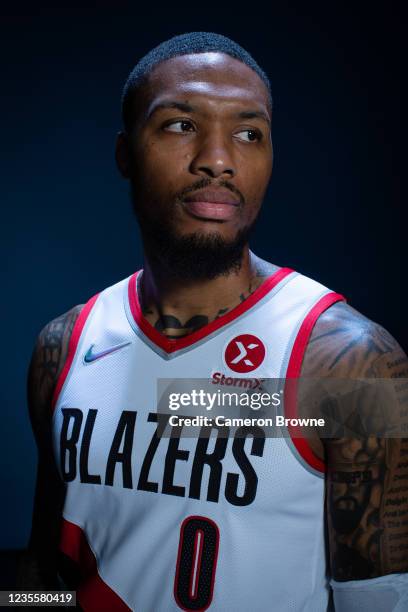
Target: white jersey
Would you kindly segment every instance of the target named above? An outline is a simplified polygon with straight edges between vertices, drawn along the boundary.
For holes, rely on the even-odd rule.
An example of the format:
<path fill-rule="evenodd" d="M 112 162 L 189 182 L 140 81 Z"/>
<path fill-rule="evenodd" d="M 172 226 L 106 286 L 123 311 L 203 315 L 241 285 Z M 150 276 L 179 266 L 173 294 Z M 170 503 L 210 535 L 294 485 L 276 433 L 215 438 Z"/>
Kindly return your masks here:
<path fill-rule="evenodd" d="M 164 438 L 157 419 L 157 379 L 209 379 L 220 385 L 244 379 L 298 377 L 308 339 L 319 314 L 342 298 L 317 282 L 284 267 L 267 279 L 250 297 L 228 313 L 187 336 L 172 341 L 157 331 L 142 315 L 137 292 L 139 272 L 96 295 L 83 308 L 72 333 L 66 364 L 58 381 L 54 397 L 53 437 L 56 460 L 66 487 L 60 550 L 79 568 L 78 600 L 85 611 L 114 611 L 161 612 L 208 609 L 215 612 L 326 612 L 329 598 L 324 529 L 324 465 L 303 438 L 256 438 L 249 428 L 247 436 L 218 439 L 216 435 L 211 449 L 199 438 Z M 286 399 L 285 414 L 293 416 L 294 405 Z"/>

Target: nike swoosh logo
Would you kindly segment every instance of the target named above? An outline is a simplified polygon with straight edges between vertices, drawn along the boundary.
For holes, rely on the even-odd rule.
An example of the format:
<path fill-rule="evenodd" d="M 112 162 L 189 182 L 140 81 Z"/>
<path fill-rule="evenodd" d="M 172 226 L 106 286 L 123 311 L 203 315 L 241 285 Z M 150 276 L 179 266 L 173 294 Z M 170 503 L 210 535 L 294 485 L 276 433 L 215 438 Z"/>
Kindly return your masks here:
<path fill-rule="evenodd" d="M 94 352 L 93 349 L 95 345 L 93 343 L 87 351 L 84 356 L 83 361 L 88 364 L 93 362 L 101 358 L 117 351 L 131 344 L 131 342 L 124 342 L 126 343 L 119 344 L 99 352 Z"/>

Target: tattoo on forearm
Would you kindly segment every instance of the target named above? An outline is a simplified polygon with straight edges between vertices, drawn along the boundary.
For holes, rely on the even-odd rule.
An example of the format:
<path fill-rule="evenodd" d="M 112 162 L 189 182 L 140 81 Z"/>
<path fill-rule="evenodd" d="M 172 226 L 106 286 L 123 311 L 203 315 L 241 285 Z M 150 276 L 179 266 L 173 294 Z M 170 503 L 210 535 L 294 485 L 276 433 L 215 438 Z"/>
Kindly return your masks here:
<path fill-rule="evenodd" d="M 332 569 L 333 574 L 337 580 L 360 579 L 371 577 L 376 571 L 376 567 L 380 558 L 380 540 L 382 532 L 380 517 L 380 511 L 382 500 L 382 489 L 381 484 L 384 478 L 385 466 L 385 449 L 384 440 L 371 438 L 361 441 L 353 440 L 354 457 L 350 465 L 350 439 L 339 440 L 332 445 L 331 452 L 335 457 L 331 463 L 336 462 L 335 469 L 328 472 L 328 515 Z"/>
<path fill-rule="evenodd" d="M 329 468 L 327 475 L 327 514 L 332 574 L 336 580 L 368 579 L 387 574 L 408 571 L 408 438 L 400 436 L 408 431 L 408 405 L 407 396 L 408 360 L 396 343 L 382 328 L 377 328 L 374 335 L 366 334 L 359 340 L 364 352 L 363 370 L 357 368 L 352 352 L 342 349 L 334 359 L 339 363 L 347 363 L 344 373 L 357 371 L 359 376 L 373 377 L 394 380 L 395 401 L 394 406 L 386 406 L 386 415 L 389 407 L 389 419 L 395 419 L 398 425 L 398 432 L 394 438 L 363 435 L 359 438 L 342 437 L 325 441 Z M 373 396 L 368 394 L 352 412 L 353 425 L 360 434 L 361 423 L 368 423 L 376 407 L 372 400 Z M 317 336 L 314 343 L 319 344 Z"/>
<path fill-rule="evenodd" d="M 393 471 L 390 486 L 385 496 L 383 514 L 386 538 L 385 536 L 383 540 L 383 552 L 384 563 L 391 568 L 393 572 L 401 572 L 408 571 L 408 439 L 394 440 L 400 444 L 398 456 L 398 461 Z"/>

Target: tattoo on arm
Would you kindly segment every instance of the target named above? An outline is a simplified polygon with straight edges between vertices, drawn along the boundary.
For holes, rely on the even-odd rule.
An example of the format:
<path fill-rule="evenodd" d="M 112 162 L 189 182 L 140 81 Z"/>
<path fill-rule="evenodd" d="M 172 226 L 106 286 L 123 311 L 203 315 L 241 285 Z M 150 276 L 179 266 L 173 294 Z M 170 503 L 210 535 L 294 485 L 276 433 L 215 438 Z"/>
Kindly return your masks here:
<path fill-rule="evenodd" d="M 30 365 L 28 380 L 28 397 L 31 415 L 34 427 L 37 421 L 43 422 L 43 416 L 47 422 L 49 415 L 50 403 L 56 382 L 64 364 L 68 351 L 69 341 L 74 325 L 82 306 L 77 306 L 48 324 L 40 332 Z M 35 426 L 34 432 L 38 431 Z"/>
<path fill-rule="evenodd" d="M 344 324 L 339 324 L 337 329 L 318 330 L 310 345 L 314 358 L 313 362 L 314 375 L 318 377 L 318 363 L 326 363 L 326 376 L 389 379 L 395 391 L 395 407 L 390 407 L 390 419 L 398 419 L 398 437 L 380 437 L 376 435 L 364 435 L 352 438 L 339 432 L 339 438 L 324 440 L 328 468 L 327 475 L 327 513 L 329 544 L 332 575 L 337 580 L 348 580 L 372 578 L 391 573 L 408 572 L 408 437 L 401 437 L 408 429 L 408 360 L 394 339 L 380 327 L 354 320 L 357 329 L 347 321 L 347 312 L 343 310 Z M 351 428 L 357 431 L 359 426 L 370 419 L 375 408 L 372 395 L 362 395 L 349 418 L 355 421 Z M 336 409 L 341 409 L 341 399 L 336 398 Z"/>
<path fill-rule="evenodd" d="M 29 546 L 22 556 L 18 569 L 17 584 L 20 589 L 60 589 L 56 574 L 61 515 L 65 491 L 54 460 L 51 431 L 51 401 L 56 382 L 67 355 L 70 336 L 74 325 L 82 306 L 78 306 L 48 324 L 40 333 L 31 360 L 28 378 L 28 397 L 30 417 L 38 448 L 38 463 L 36 489 L 33 511 L 33 520 Z"/>
<path fill-rule="evenodd" d="M 40 386 L 49 383 L 54 383 L 57 377 L 61 361 L 61 357 L 64 346 L 64 339 L 70 337 L 75 320 L 74 316 L 61 316 L 49 324 L 44 330 L 41 336 L 41 353 L 40 357 L 41 361 L 39 365 L 40 369 L 40 378 L 39 382 Z"/>
<path fill-rule="evenodd" d="M 376 439 L 371 437 L 360 443 L 358 448 L 355 440 L 339 440 L 337 444 L 332 442 L 331 453 L 339 456 L 328 471 L 328 517 L 332 572 L 336 580 L 347 580 L 372 578 L 389 573 L 408 572 L 408 439 Z M 352 441 L 354 444 L 355 456 L 341 463 L 339 460 L 342 453 L 348 456 Z M 395 455 L 396 459 L 390 460 L 390 455 Z"/>

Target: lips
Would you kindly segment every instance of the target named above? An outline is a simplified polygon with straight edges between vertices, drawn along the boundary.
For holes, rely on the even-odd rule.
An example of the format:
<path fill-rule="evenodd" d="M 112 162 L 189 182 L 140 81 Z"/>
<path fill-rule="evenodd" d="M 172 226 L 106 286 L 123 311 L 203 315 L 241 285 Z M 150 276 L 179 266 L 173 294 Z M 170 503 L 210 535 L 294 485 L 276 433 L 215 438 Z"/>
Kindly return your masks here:
<path fill-rule="evenodd" d="M 228 190 L 220 188 L 211 188 L 195 192 L 184 199 L 184 204 L 190 214 L 201 219 L 221 221 L 226 221 L 232 219 L 237 212 L 240 202 L 235 195 Z"/>

